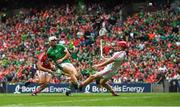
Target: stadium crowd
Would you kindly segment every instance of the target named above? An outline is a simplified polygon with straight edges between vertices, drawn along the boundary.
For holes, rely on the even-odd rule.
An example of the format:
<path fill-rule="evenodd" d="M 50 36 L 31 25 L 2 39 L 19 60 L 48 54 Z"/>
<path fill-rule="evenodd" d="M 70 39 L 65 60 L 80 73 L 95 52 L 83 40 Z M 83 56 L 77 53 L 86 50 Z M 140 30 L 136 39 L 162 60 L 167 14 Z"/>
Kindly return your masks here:
<path fill-rule="evenodd" d="M 95 4 L 87 6 L 86 12 L 79 16 L 75 6 L 67 7 L 65 6 L 51 7 L 40 9 L 32 8 L 23 10 L 14 16 L 9 18 L 4 22 L 0 22 L 0 79 L 1 81 L 5 80 L 11 82 L 23 82 L 29 79 L 36 70 L 35 64 L 37 60 L 37 55 L 42 52 L 44 45 L 48 43 L 48 37 L 54 35 L 59 39 L 59 43 L 65 44 L 68 48 L 72 56 L 71 60 L 77 69 L 82 73 L 85 78 L 95 72 L 90 69 L 91 65 L 95 64 L 101 61 L 100 50 L 100 41 L 102 38 L 103 44 L 103 52 L 105 56 L 109 56 L 113 51 L 114 45 L 123 40 L 127 41 L 129 45 L 128 61 L 122 65 L 122 68 L 118 75 L 114 77 L 114 82 L 144 82 L 151 83 L 158 82 L 163 78 L 169 80 L 180 76 L 180 58 L 179 54 L 180 44 L 180 20 L 179 14 L 173 12 L 168 8 L 165 10 L 159 10 L 151 12 L 146 12 L 142 11 L 131 16 L 129 16 L 123 23 L 120 17 L 120 12 L 121 6 L 116 6 L 108 12 L 106 8 L 103 4 Z M 66 82 L 66 77 L 62 75 L 60 79 L 54 78 L 52 83 Z"/>

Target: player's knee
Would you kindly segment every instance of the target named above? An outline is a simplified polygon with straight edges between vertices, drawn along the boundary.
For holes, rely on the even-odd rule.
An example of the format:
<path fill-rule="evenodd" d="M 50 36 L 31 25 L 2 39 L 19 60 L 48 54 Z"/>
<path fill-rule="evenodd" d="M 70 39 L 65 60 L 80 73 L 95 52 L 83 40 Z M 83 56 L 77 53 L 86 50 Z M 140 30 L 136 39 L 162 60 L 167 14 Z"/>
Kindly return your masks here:
<path fill-rule="evenodd" d="M 77 78 L 78 78 L 78 74 L 77 73 L 73 73 L 73 75 Z"/>

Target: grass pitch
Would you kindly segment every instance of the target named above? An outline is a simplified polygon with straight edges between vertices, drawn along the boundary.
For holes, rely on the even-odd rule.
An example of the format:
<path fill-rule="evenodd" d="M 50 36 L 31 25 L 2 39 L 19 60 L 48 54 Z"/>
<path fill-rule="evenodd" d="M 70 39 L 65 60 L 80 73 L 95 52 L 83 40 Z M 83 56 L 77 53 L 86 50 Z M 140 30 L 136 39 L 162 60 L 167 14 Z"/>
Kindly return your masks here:
<path fill-rule="evenodd" d="M 12 107 L 17 106 L 15 107 L 30 106 L 39 106 L 43 107 L 52 106 L 180 106 L 180 93 L 124 93 L 120 94 L 120 96 L 115 97 L 108 93 L 93 93 L 95 94 L 89 93 L 88 94 L 82 93 L 78 93 L 74 94 L 71 96 L 66 96 L 63 94 L 46 94 L 42 93 L 37 96 L 32 96 L 29 94 L 0 94 L 0 106 L 5 106 Z"/>

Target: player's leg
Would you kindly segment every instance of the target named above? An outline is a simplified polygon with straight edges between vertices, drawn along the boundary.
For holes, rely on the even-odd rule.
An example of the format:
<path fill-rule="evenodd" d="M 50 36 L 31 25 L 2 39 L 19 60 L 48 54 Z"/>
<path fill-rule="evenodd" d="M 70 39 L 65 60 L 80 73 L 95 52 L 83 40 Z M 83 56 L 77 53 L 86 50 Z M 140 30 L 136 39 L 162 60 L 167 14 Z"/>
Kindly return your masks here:
<path fill-rule="evenodd" d="M 39 76 L 39 81 L 40 87 L 35 90 L 32 95 L 36 95 L 36 94 L 41 92 L 42 90 L 46 88 L 51 79 L 51 75 L 49 73 L 41 71 L 40 78 Z"/>
<path fill-rule="evenodd" d="M 84 79 L 84 78 L 80 71 L 78 71 L 76 77 L 79 81 L 85 80 Z"/>
<path fill-rule="evenodd" d="M 31 84 L 32 83 L 37 83 L 39 80 L 35 78 L 36 79 L 31 78 L 23 85 L 27 86 Z"/>
<path fill-rule="evenodd" d="M 104 75 L 110 72 L 110 68 L 106 67 L 102 70 L 103 71 L 98 72 L 93 75 L 90 75 L 85 81 L 80 84 L 80 87 L 86 86 L 87 85 L 93 81 L 94 79 L 99 78 L 100 78 Z"/>
<path fill-rule="evenodd" d="M 46 80 L 45 78 L 46 83 L 50 83 L 52 76 L 51 74 L 47 73 Z"/>
<path fill-rule="evenodd" d="M 104 76 L 103 74 L 103 77 L 100 81 L 100 85 L 104 87 L 110 92 L 111 92 L 113 96 L 118 96 L 118 95 L 111 87 L 107 82 L 109 80 L 115 75 L 118 73 L 116 70 L 110 70 L 110 72 L 105 74 Z"/>
<path fill-rule="evenodd" d="M 63 72 L 69 76 L 71 78 L 72 84 L 74 84 L 78 85 L 78 78 L 77 80 L 78 73 L 75 67 L 70 63 L 65 63 L 61 64 L 61 65 L 63 69 Z"/>
<path fill-rule="evenodd" d="M 94 74 L 96 75 L 91 75 L 84 81 L 80 84 L 81 87 L 85 86 L 92 82 L 94 82 L 92 81 L 100 75 L 98 75 Z"/>
<path fill-rule="evenodd" d="M 78 78 L 77 80 L 78 74 L 78 73 L 75 67 L 70 63 L 63 63 L 60 65 L 62 68 L 62 70 L 64 74 L 70 77 L 70 81 L 72 82 L 69 82 L 69 88 L 67 89 L 65 94 L 68 96 L 72 94 L 71 93 L 72 88 L 78 89 L 79 85 Z"/>
<path fill-rule="evenodd" d="M 101 79 L 100 82 L 100 84 L 104 87 L 110 92 L 111 92 L 113 96 L 118 96 L 118 95 L 107 82 L 109 80 L 107 79 Z"/>
<path fill-rule="evenodd" d="M 37 70 L 34 76 L 34 78 L 31 78 L 23 85 L 27 86 L 31 84 L 32 83 L 39 83 L 40 79 L 40 74 L 41 76 L 40 72 L 42 71 Z"/>
<path fill-rule="evenodd" d="M 36 95 L 41 92 L 41 91 L 47 87 L 48 83 L 42 83 L 41 82 L 40 87 L 37 88 L 32 94 L 33 96 Z"/>

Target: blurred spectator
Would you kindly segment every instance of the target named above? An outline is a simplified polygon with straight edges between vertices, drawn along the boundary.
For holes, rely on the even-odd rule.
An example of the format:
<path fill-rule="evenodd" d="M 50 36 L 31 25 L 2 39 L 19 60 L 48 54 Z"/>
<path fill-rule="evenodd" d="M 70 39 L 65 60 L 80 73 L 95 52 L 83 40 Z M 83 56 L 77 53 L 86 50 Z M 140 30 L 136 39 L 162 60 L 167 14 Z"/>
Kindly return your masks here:
<path fill-rule="evenodd" d="M 180 25 L 179 20 L 180 18 L 178 14 L 174 14 L 170 9 L 162 10 L 158 10 L 151 12 L 141 12 L 127 18 L 120 27 L 118 20 L 120 19 L 120 6 L 115 6 L 109 12 L 107 8 L 103 3 L 87 5 L 87 12 L 81 15 L 77 14 L 75 6 L 69 6 L 67 14 L 66 7 L 62 5 L 58 6 L 50 6 L 41 8 L 19 9 L 21 13 L 8 18 L 0 24 L 0 37 L 2 41 L 0 41 L 0 69 L 0 80 L 7 80 L 11 82 L 22 82 L 28 79 L 35 71 L 35 63 L 36 57 L 43 49 L 48 37 L 54 35 L 59 38 L 59 42 L 67 46 L 72 54 L 72 61 L 77 67 L 79 71 L 81 71 L 85 78 L 95 72 L 89 69 L 92 65 L 101 61 L 100 50 L 100 39 L 103 39 L 103 53 L 108 56 L 113 52 L 113 45 L 119 41 L 124 40 L 128 41 L 130 46 L 129 51 L 130 56 L 127 62 L 133 62 L 133 64 L 129 63 L 125 63 L 118 76 L 114 77 L 114 81 L 119 82 L 145 82 L 152 83 L 162 81 L 161 77 L 168 79 L 178 76 L 179 66 L 179 54 L 178 49 L 180 49 L 179 40 Z M 52 82 L 57 83 L 65 81 L 65 77 L 63 75 L 60 81 L 57 77 Z"/>

